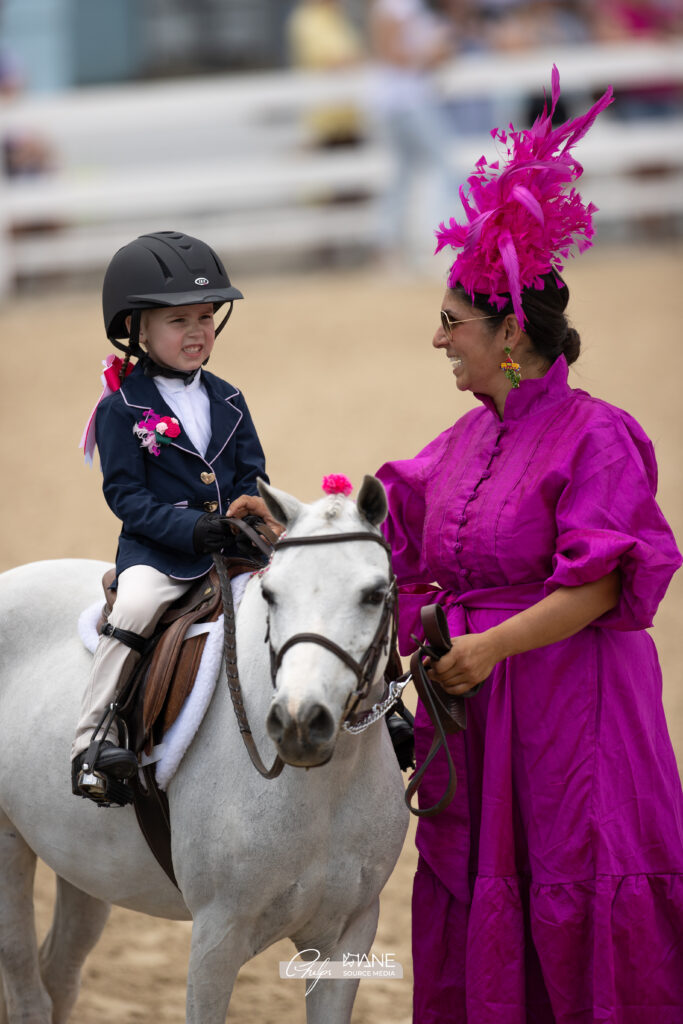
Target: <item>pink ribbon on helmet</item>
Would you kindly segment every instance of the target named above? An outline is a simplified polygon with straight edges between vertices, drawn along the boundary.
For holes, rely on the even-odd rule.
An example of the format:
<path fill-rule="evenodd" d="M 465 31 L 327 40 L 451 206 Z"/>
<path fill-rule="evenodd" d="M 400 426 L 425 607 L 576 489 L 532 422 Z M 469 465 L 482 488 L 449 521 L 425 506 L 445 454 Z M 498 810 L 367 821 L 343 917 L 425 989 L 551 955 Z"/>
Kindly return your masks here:
<path fill-rule="evenodd" d="M 86 464 L 92 465 L 96 442 L 95 433 L 95 417 L 98 406 L 104 398 L 120 389 L 121 384 L 120 375 L 123 364 L 123 359 L 111 353 L 103 362 L 104 371 L 101 376 L 103 389 L 89 417 L 78 446 L 83 449 Z M 126 368 L 125 374 L 126 378 L 135 367 L 129 363 Z"/>

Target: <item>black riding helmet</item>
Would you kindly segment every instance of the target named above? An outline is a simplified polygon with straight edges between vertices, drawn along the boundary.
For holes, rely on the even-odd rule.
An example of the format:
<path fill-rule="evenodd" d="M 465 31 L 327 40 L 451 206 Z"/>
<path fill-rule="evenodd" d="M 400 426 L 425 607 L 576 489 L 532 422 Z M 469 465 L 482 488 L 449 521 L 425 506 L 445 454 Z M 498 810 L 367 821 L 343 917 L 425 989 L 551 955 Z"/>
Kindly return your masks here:
<path fill-rule="evenodd" d="M 175 231 L 163 231 L 143 235 L 116 252 L 105 273 L 102 293 L 104 321 L 107 335 L 114 346 L 130 354 L 139 355 L 142 351 L 139 344 L 139 323 L 141 310 L 157 307 L 212 303 L 215 311 L 226 302 L 230 303 L 229 311 L 214 333 L 219 334 L 231 314 L 234 300 L 243 298 L 242 292 L 232 286 L 222 261 L 208 245 L 199 239 Z M 127 315 L 132 315 L 130 333 L 125 322 Z M 116 339 L 126 339 L 130 341 L 125 345 Z"/>

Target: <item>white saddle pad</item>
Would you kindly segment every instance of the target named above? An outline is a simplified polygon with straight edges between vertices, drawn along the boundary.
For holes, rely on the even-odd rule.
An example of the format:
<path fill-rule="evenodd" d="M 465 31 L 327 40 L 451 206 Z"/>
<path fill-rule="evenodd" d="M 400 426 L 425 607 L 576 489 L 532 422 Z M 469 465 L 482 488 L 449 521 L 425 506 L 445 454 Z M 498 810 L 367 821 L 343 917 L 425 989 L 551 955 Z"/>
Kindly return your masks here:
<path fill-rule="evenodd" d="M 167 788 L 199 727 L 212 697 L 220 671 L 223 651 L 223 615 L 214 622 L 195 624 L 189 628 L 186 635 L 187 639 L 204 633 L 208 634 L 194 686 L 187 698 L 176 720 L 166 733 L 162 743 L 153 748 L 150 754 L 141 756 L 142 764 L 156 763 L 156 780 L 162 791 Z M 102 599 L 81 612 L 78 624 L 79 635 L 87 650 L 94 654 L 99 638 L 96 628 L 102 608 Z M 251 575 L 245 572 L 232 580 L 233 601 L 236 613 Z"/>

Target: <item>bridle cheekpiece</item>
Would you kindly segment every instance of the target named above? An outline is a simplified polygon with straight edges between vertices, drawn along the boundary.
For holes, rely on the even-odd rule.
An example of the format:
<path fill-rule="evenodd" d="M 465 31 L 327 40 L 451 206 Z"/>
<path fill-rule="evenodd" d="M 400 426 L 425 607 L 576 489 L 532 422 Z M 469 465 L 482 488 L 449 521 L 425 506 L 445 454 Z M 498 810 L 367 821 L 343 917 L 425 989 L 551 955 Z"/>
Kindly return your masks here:
<path fill-rule="evenodd" d="M 376 673 L 380 657 L 393 647 L 396 631 L 396 619 L 397 583 L 391 567 L 391 547 L 380 535 L 363 531 L 353 531 L 315 536 L 289 537 L 281 538 L 274 546 L 273 555 L 283 548 L 287 547 L 361 541 L 370 541 L 380 544 L 387 553 L 390 574 L 381 616 L 372 640 L 361 659 L 357 660 L 334 641 L 320 633 L 304 632 L 295 634 L 288 638 L 278 651 L 274 650 L 270 637 L 270 623 L 269 616 L 266 638 L 269 645 L 272 685 L 276 687 L 276 677 L 285 654 L 295 645 L 301 643 L 314 643 L 331 651 L 356 675 L 357 687 L 349 696 L 345 709 L 343 721 L 348 721 L 354 713 L 359 703 L 367 697 Z"/>

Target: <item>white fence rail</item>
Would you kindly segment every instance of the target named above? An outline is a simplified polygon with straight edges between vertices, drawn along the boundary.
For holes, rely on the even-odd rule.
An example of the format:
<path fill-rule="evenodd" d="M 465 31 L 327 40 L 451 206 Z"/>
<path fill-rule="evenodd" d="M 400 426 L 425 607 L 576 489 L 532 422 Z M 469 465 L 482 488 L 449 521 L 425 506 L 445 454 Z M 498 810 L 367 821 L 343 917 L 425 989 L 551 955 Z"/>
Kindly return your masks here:
<path fill-rule="evenodd" d="M 391 174 L 391 157 L 371 130 L 364 145 L 348 150 L 322 152 L 305 147 L 305 113 L 314 108 L 344 98 L 366 107 L 371 87 L 371 71 L 321 76 L 285 73 L 238 76 L 82 90 L 54 96 L 28 98 L 0 108 L 0 136 L 32 130 L 47 139 L 58 155 L 59 167 L 52 175 L 5 180 L 0 197 L 0 295 L 9 291 L 16 276 L 103 267 L 116 247 L 142 231 L 167 224 L 210 237 L 218 248 L 240 251 L 310 249 L 323 243 L 371 245 L 376 232 L 375 205 Z M 508 118 L 510 106 L 549 80 L 551 63 L 559 65 L 564 93 L 590 95 L 612 83 L 615 88 L 683 84 L 683 43 L 620 45 L 458 59 L 440 75 L 444 100 L 486 99 L 490 104 L 492 122 L 482 126 L 481 136 L 467 136 L 453 143 L 452 158 L 455 180 L 463 180 L 482 152 L 492 153 L 489 130 L 504 102 Z M 626 123 L 603 117 L 580 146 L 586 192 L 599 208 L 602 220 L 628 220 L 654 214 L 683 215 L 683 117 Z M 358 201 L 337 207 L 319 202 L 328 194 L 358 193 Z M 45 229 L 17 233 L 16 227 L 43 224 Z"/>

